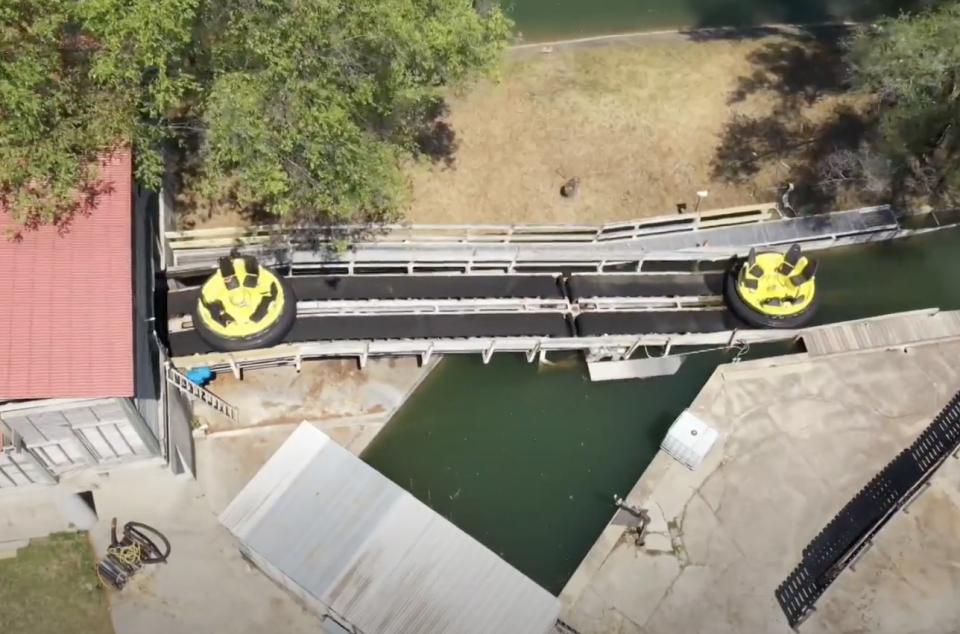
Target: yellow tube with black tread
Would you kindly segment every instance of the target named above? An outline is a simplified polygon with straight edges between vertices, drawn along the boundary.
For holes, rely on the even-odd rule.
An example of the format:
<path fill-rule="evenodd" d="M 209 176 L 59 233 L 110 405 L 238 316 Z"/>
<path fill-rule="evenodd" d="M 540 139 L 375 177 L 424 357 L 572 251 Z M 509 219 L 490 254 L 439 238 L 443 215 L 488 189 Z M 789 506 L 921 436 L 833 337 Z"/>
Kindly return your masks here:
<path fill-rule="evenodd" d="M 818 262 L 801 254 L 799 246 L 794 244 L 786 253 L 771 251 L 759 253 L 752 249 L 748 258 L 735 261 L 726 274 L 724 285 L 724 295 L 727 305 L 737 317 L 752 327 L 771 329 L 797 329 L 807 326 L 815 315 L 819 304 L 816 275 Z"/>
<path fill-rule="evenodd" d="M 287 280 L 272 270 L 262 266 L 251 256 L 220 258 L 218 270 L 205 281 L 201 288 L 192 316 L 194 328 L 202 339 L 216 351 L 230 352 L 271 347 L 280 343 L 292 328 L 296 320 L 296 296 Z"/>

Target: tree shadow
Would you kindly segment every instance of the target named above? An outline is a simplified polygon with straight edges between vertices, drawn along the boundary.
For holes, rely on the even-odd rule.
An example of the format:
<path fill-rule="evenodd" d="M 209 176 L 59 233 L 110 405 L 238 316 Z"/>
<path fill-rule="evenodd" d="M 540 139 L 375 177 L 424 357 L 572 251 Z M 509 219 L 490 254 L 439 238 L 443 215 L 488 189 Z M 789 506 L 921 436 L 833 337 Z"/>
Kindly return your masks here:
<path fill-rule="evenodd" d="M 811 24 L 835 21 L 841 18 L 837 11 L 824 0 L 690 0 L 691 12 L 696 16 L 695 28 L 733 27 L 742 29 L 773 24 Z"/>
<path fill-rule="evenodd" d="M 272 256 L 279 263 L 289 263 L 292 244 L 300 250 L 308 250 L 323 259 L 340 259 L 346 249 L 355 242 L 374 239 L 387 233 L 386 224 L 397 220 L 389 211 L 375 210 L 360 213 L 348 222 L 312 213 L 291 213 L 280 217 L 260 205 L 243 204 L 237 199 L 228 183 L 224 184 L 223 191 L 203 194 L 195 186 L 202 178 L 203 131 L 183 125 L 177 143 L 171 143 L 168 153 L 174 186 L 178 193 L 192 192 L 191 199 L 178 201 L 178 207 L 186 207 L 186 212 L 178 215 L 178 223 L 182 229 L 192 229 L 222 210 L 228 210 L 242 226 L 261 226 L 261 247 L 256 248 L 258 253 Z M 443 98 L 430 98 L 397 112 L 391 117 L 370 117 L 368 131 L 388 141 L 408 148 L 415 159 L 424 159 L 440 164 L 446 169 L 454 169 L 458 140 L 455 132 L 449 123 L 450 107 Z M 239 249 L 243 245 L 239 238 L 233 248 Z"/>
<path fill-rule="evenodd" d="M 893 16 L 906 12 L 912 13 L 942 4 L 947 0 L 768 0 L 690 0 L 690 9 L 695 16 L 694 29 L 708 29 L 699 37 L 690 39 L 754 39 L 778 34 L 786 29 L 770 25 L 803 25 L 789 30 L 820 30 L 826 24 L 844 22 L 867 22 L 883 16 Z"/>
<path fill-rule="evenodd" d="M 110 196 L 116 191 L 116 184 L 111 180 L 106 180 L 103 176 L 103 168 L 114 158 L 109 154 L 105 156 L 94 156 L 82 158 L 79 181 L 68 198 L 54 202 L 52 208 L 42 188 L 28 188 L 24 195 L 37 204 L 27 204 L 27 208 L 23 210 L 17 226 L 5 232 L 5 238 L 13 242 L 22 242 L 25 238 L 25 234 L 39 230 L 45 226 L 52 225 L 61 237 L 68 235 L 76 219 L 87 217 L 96 212 L 105 198 Z M 0 191 L 0 209 L 12 209 L 13 191 Z M 53 222 L 49 220 L 51 213 L 54 217 Z"/>
<path fill-rule="evenodd" d="M 844 40 L 853 34 L 849 27 L 834 27 L 819 29 L 813 29 L 783 37 L 765 44 L 750 54 L 748 60 L 755 69 L 751 75 L 739 79 L 738 84 L 728 100 L 728 104 L 744 102 L 750 95 L 762 92 L 774 92 L 781 101 L 777 109 L 784 111 L 795 111 L 812 105 L 818 100 L 826 96 L 846 93 L 851 89 L 850 70 L 844 58 Z"/>
<path fill-rule="evenodd" d="M 825 109 L 824 100 L 838 98 L 852 92 L 851 73 L 845 59 L 844 40 L 853 33 L 847 27 L 811 30 L 782 37 L 758 47 L 749 57 L 753 72 L 739 80 L 728 98 L 728 105 L 739 104 L 758 94 L 773 95 L 773 102 L 768 112 L 757 116 L 735 114 L 724 126 L 712 165 L 712 178 L 722 182 L 748 187 L 762 175 L 776 174 L 777 188 L 793 187 L 789 200 L 795 213 L 806 215 L 831 211 L 838 202 L 865 204 L 885 203 L 888 192 L 864 171 L 863 150 L 874 140 L 878 123 L 875 110 L 867 99 L 841 101 Z M 812 109 L 819 109 L 817 116 L 809 116 Z"/>
<path fill-rule="evenodd" d="M 421 116 L 415 125 L 414 140 L 414 155 L 418 158 L 426 158 L 449 169 L 455 168 L 455 157 L 459 144 L 456 133 L 449 122 L 450 108 L 445 99 L 437 98 L 426 105 Z"/>

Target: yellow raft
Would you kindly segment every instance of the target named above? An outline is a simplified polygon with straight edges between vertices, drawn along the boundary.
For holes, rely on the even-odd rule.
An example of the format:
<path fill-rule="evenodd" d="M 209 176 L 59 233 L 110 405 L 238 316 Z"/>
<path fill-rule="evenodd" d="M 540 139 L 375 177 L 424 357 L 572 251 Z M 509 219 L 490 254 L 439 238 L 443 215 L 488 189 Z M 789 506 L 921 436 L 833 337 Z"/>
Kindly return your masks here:
<path fill-rule="evenodd" d="M 741 320 L 754 327 L 792 329 L 805 327 L 813 318 L 819 305 L 816 283 L 817 261 L 802 254 L 799 245 L 794 244 L 784 253 L 774 251 L 758 252 L 753 248 L 746 259 L 736 263 L 728 272 L 724 287 L 724 294 L 727 305 Z"/>
<path fill-rule="evenodd" d="M 262 266 L 251 256 L 221 258 L 218 263 L 218 270 L 202 284 L 193 315 L 193 326 L 202 339 L 216 351 L 227 352 L 270 347 L 281 342 L 294 325 L 296 318 L 296 299 L 292 289 L 285 279 L 270 269 Z"/>

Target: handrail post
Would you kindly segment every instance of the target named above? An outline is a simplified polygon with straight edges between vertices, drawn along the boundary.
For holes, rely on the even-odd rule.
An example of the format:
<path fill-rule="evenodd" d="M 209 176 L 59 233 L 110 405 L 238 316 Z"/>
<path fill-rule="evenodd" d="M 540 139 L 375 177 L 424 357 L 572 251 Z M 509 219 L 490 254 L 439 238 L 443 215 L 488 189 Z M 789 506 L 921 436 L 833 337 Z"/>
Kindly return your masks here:
<path fill-rule="evenodd" d="M 528 363 L 532 363 L 539 353 L 541 348 L 542 343 L 538 341 L 531 349 L 526 352 L 526 359 Z"/>

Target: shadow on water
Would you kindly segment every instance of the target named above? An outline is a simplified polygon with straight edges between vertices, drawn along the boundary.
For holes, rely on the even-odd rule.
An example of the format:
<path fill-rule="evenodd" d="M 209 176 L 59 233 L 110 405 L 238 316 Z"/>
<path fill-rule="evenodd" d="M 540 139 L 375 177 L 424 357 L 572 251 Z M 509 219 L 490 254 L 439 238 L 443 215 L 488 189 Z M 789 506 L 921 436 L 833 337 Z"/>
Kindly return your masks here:
<path fill-rule="evenodd" d="M 944 0 L 717 0 L 688 0 L 689 11 L 695 17 L 694 28 L 733 27 L 753 27 L 765 24 L 811 24 L 846 21 L 860 22 L 867 21 L 886 15 L 895 15 L 905 12 L 914 12 L 934 5 Z M 744 35 L 751 37 L 749 28 Z M 735 33 L 731 31 L 729 36 L 736 37 Z"/>
<path fill-rule="evenodd" d="M 508 0 L 502 4 L 514 19 L 518 30 L 527 41 L 544 41 L 619 33 L 677 28 L 682 29 L 717 29 L 698 39 L 742 39 L 763 37 L 776 34 L 774 30 L 756 27 L 772 24 L 808 24 L 843 21 L 868 21 L 882 15 L 895 15 L 905 11 L 916 11 L 944 0 L 682 0 L 674 2 L 659 0 L 595 0 L 588 3 L 581 0 Z"/>

